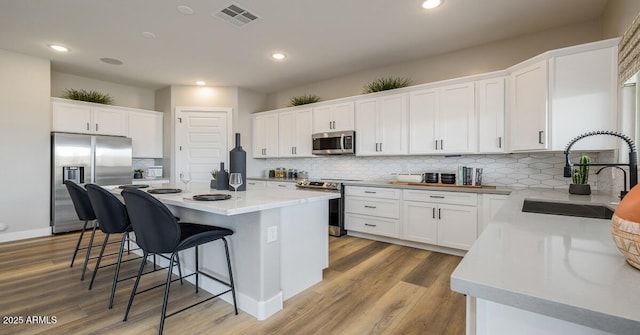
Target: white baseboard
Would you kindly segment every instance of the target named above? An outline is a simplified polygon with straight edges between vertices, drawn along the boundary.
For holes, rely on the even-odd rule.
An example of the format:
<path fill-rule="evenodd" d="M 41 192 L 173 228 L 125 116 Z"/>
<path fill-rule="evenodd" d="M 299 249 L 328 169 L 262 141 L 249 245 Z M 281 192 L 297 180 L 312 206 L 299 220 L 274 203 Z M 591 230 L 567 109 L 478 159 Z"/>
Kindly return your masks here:
<path fill-rule="evenodd" d="M 21 231 L 4 233 L 0 233 L 0 243 L 3 242 L 15 241 L 20 240 L 32 238 L 48 236 L 52 235 L 51 226 L 46 228 L 42 228 L 30 230 Z"/>

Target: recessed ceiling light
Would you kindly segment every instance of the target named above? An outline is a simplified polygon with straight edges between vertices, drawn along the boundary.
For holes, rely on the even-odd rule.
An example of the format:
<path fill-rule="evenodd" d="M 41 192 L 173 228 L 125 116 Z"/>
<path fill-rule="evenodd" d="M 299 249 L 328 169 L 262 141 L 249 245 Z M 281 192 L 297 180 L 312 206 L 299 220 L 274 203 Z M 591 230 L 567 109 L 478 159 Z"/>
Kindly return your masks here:
<path fill-rule="evenodd" d="M 274 59 L 277 60 L 284 60 L 286 57 L 286 55 L 282 53 L 274 53 L 270 56 Z"/>
<path fill-rule="evenodd" d="M 177 10 L 181 13 L 185 15 L 192 15 L 194 11 L 193 10 L 191 7 L 184 5 L 179 5 L 181 6 L 177 6 Z"/>
<path fill-rule="evenodd" d="M 156 35 L 154 33 L 150 32 L 142 32 L 141 35 L 146 38 L 151 39 L 155 39 L 156 37 Z"/>
<path fill-rule="evenodd" d="M 199 80 L 201 81 L 196 81 L 195 83 L 200 86 L 204 86 L 206 83 L 206 82 Z"/>
<path fill-rule="evenodd" d="M 442 0 L 425 0 L 427 1 L 423 1 L 421 5 L 423 9 L 432 9 L 437 7 L 441 5 L 442 4 Z"/>
<path fill-rule="evenodd" d="M 69 50 L 69 49 L 65 47 L 60 45 L 50 44 L 49 47 L 54 50 L 60 52 L 68 52 Z"/>
<path fill-rule="evenodd" d="M 109 58 L 100 58 L 100 62 L 101 61 L 108 64 L 113 65 L 122 65 L 123 63 L 123 62 L 117 59 Z"/>

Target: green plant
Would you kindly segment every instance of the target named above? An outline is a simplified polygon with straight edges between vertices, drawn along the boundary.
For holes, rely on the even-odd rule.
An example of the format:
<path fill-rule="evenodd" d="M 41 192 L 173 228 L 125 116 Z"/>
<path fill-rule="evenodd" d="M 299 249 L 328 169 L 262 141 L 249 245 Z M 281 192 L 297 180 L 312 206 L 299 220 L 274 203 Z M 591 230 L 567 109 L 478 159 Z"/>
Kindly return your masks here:
<path fill-rule="evenodd" d="M 219 170 L 215 169 L 211 171 L 211 175 L 213 180 L 217 180 L 218 171 Z"/>
<path fill-rule="evenodd" d="M 572 180 L 573 184 L 588 184 L 589 172 L 589 168 L 588 164 L 590 163 L 590 157 L 586 155 L 581 155 L 580 162 L 581 166 L 575 167 L 573 169 Z"/>
<path fill-rule="evenodd" d="M 144 170 L 140 169 L 136 169 L 135 168 L 134 173 L 140 173 L 140 174 L 144 172 Z"/>
<path fill-rule="evenodd" d="M 290 107 L 295 106 L 313 103 L 320 101 L 320 97 L 317 97 L 319 96 L 312 94 L 308 94 L 310 95 L 305 95 L 293 97 L 291 98 L 288 106 Z"/>
<path fill-rule="evenodd" d="M 63 95 L 63 98 L 97 103 L 110 105 L 113 104 L 113 98 L 109 95 L 100 93 L 96 91 L 90 90 L 89 91 L 82 89 L 78 90 L 74 89 L 66 89 Z"/>
<path fill-rule="evenodd" d="M 399 88 L 405 87 L 410 85 L 411 81 L 407 78 L 395 77 L 382 77 L 384 78 L 379 78 L 370 83 L 366 84 L 363 88 L 362 94 L 364 94 L 377 92 Z"/>

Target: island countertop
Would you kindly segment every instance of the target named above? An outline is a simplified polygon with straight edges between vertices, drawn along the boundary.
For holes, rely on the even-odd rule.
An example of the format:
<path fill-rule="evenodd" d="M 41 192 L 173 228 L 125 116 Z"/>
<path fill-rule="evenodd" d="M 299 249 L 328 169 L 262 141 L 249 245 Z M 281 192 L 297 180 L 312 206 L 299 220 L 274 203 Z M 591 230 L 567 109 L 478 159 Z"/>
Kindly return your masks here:
<path fill-rule="evenodd" d="M 184 191 L 184 187 L 180 185 L 172 185 L 168 184 L 160 185 L 155 185 L 148 189 L 159 188 L 181 188 L 184 192 L 172 194 L 153 194 L 165 204 L 197 210 L 210 213 L 228 216 L 261 211 L 264 210 L 284 207 L 319 201 L 325 201 L 331 199 L 340 198 L 340 193 L 336 192 L 324 192 L 294 189 L 278 189 L 276 193 L 271 189 L 252 189 L 245 191 L 239 191 L 236 198 L 234 191 L 220 190 L 210 189 L 209 183 L 203 183 L 192 182 L 189 186 L 189 191 Z M 193 196 L 198 194 L 229 194 L 233 197 L 231 199 L 216 201 L 197 201 L 192 199 Z"/>
<path fill-rule="evenodd" d="M 573 217 L 522 212 L 523 200 L 529 198 L 557 201 L 596 203 L 616 207 L 618 200 L 608 195 L 574 196 L 562 191 L 528 189 L 521 191 L 514 191 L 469 251 L 451 276 L 451 288 L 455 291 L 479 298 L 618 334 L 638 334 L 640 327 L 640 288 L 640 271 L 627 264 L 624 257 L 617 249 L 611 237 L 610 220 Z"/>

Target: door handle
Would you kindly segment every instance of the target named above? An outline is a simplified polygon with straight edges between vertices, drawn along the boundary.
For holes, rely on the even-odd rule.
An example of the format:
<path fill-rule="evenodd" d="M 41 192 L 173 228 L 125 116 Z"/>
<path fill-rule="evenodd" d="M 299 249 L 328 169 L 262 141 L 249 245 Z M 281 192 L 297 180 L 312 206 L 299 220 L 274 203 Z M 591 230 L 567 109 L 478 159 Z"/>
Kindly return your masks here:
<path fill-rule="evenodd" d="M 375 151 L 378 152 L 379 150 L 379 143 L 376 142 L 376 147 Z"/>
<path fill-rule="evenodd" d="M 502 137 L 498 137 L 498 148 L 502 148 Z"/>
<path fill-rule="evenodd" d="M 365 226 L 371 227 L 375 227 L 378 225 L 373 224 L 365 223 Z"/>
<path fill-rule="evenodd" d="M 297 147 L 294 147 L 294 154 L 298 155 L 297 154 Z"/>
<path fill-rule="evenodd" d="M 380 152 L 384 151 L 383 150 L 383 144 L 384 143 L 380 142 Z"/>
<path fill-rule="evenodd" d="M 86 124 L 86 130 L 89 131 L 90 129 L 90 124 L 88 121 Z"/>
<path fill-rule="evenodd" d="M 542 139 L 544 131 L 540 131 L 538 132 L 539 138 L 539 144 L 544 144 L 543 141 L 543 139 Z"/>
<path fill-rule="evenodd" d="M 334 131 L 336 128 L 335 121 L 332 121 Z"/>
<path fill-rule="evenodd" d="M 440 143 L 440 150 L 443 150 L 443 141 L 441 138 Z"/>
<path fill-rule="evenodd" d="M 281 184 L 276 185 L 279 187 L 286 187 L 288 186 Z"/>
<path fill-rule="evenodd" d="M 364 193 L 375 194 L 378 192 L 372 191 L 364 191 Z"/>
<path fill-rule="evenodd" d="M 378 207 L 374 206 L 366 205 L 363 207 L 371 209 L 375 209 Z"/>
<path fill-rule="evenodd" d="M 432 208 L 432 218 L 435 219 L 436 218 L 435 213 L 435 208 Z"/>
<path fill-rule="evenodd" d="M 344 143 L 345 139 L 345 135 L 343 135 L 345 134 L 341 135 L 340 142 L 341 150 L 343 151 L 345 150 Z"/>
<path fill-rule="evenodd" d="M 96 131 L 99 131 L 99 125 L 100 124 L 96 123 L 95 128 Z"/>
<path fill-rule="evenodd" d="M 441 210 L 442 209 L 438 208 L 438 218 L 440 221 L 441 217 Z"/>
<path fill-rule="evenodd" d="M 435 140 L 435 150 L 438 150 L 438 140 Z"/>
<path fill-rule="evenodd" d="M 443 199 L 446 197 L 444 196 L 430 195 L 430 198 Z"/>

